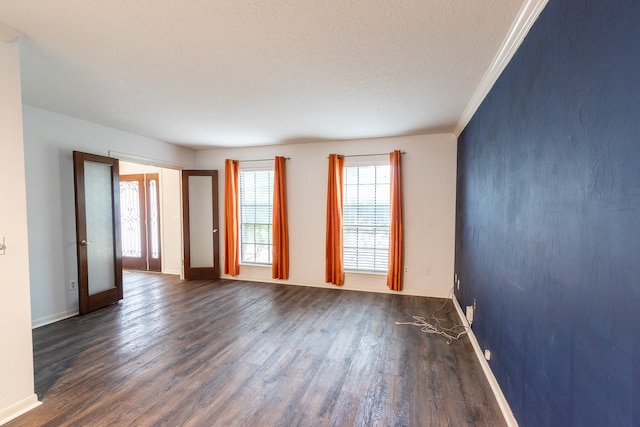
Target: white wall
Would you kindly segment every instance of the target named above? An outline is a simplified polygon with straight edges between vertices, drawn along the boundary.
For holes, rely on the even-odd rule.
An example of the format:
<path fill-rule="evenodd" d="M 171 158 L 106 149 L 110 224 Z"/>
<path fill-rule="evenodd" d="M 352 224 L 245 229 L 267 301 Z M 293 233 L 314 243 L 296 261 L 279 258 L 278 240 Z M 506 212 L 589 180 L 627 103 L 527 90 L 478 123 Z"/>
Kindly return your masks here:
<path fill-rule="evenodd" d="M 205 150 L 196 153 L 196 166 L 200 169 L 218 169 L 220 194 L 220 226 L 223 227 L 224 159 L 247 160 L 269 158 L 279 155 L 292 158 L 286 163 L 290 246 L 290 278 L 286 283 L 328 287 L 324 280 L 325 262 L 325 231 L 327 168 L 327 156 L 331 153 L 348 155 L 357 154 L 387 153 L 395 149 L 407 151 L 403 158 L 403 171 L 405 226 L 405 264 L 408 269 L 405 277 L 403 294 L 446 297 L 452 287 L 453 274 L 455 219 L 456 139 L 452 133 L 416 136 L 284 145 L 250 148 Z M 386 286 L 386 276 L 366 274 L 347 273 L 344 288 L 380 292 L 390 292 Z M 237 279 L 271 281 L 271 267 L 243 266 Z M 221 234 L 221 246 L 225 239 Z"/>
<path fill-rule="evenodd" d="M 78 300 L 77 291 L 69 291 L 69 281 L 77 277 L 72 150 L 76 150 L 106 156 L 112 151 L 142 158 L 157 160 L 157 164 L 193 167 L 195 152 L 188 149 L 119 131 L 103 126 L 25 105 L 23 109 L 29 243 L 31 286 L 31 306 L 33 325 L 38 326 L 76 314 L 78 310 Z"/>
<path fill-rule="evenodd" d="M 20 74 L 18 46 L 16 42 L 0 42 L 0 167 L 1 174 L 0 185 L 0 236 L 4 236 L 6 245 L 5 255 L 0 255 L 0 281 L 2 306 L 0 313 L 0 424 L 37 404 L 37 398 L 34 393 L 33 364 L 29 294 L 29 271 L 27 225 L 27 209 L 25 184 Z"/>
<path fill-rule="evenodd" d="M 173 169 L 161 168 L 153 166 L 120 161 L 120 175 L 130 174 L 159 173 L 160 202 L 160 229 L 162 272 L 168 274 L 180 275 L 182 267 L 182 235 L 181 216 L 180 171 Z"/>

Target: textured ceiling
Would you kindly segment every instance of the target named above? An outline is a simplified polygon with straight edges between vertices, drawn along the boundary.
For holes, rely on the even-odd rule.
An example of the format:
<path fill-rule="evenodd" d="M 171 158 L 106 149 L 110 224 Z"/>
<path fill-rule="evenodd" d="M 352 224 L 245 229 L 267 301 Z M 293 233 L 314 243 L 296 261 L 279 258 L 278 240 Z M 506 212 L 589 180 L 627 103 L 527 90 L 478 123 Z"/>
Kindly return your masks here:
<path fill-rule="evenodd" d="M 455 132 L 468 106 L 524 6 L 526 0 L 304 0 L 188 0 L 0 0 L 0 22 L 21 32 L 23 103 L 157 139 L 198 148 L 217 146 L 245 146 L 303 141 L 364 138 L 436 132 Z"/>

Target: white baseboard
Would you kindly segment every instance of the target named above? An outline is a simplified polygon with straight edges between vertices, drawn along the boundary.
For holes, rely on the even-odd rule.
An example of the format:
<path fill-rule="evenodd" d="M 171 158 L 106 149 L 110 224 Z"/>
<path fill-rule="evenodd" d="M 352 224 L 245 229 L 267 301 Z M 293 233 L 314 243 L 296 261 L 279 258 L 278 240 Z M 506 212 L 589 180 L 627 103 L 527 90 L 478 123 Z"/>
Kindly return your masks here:
<path fill-rule="evenodd" d="M 0 410 L 0 426 L 12 420 L 34 408 L 40 405 L 42 403 L 38 399 L 35 393 L 28 397 L 6 408 Z"/>
<path fill-rule="evenodd" d="M 40 319 L 32 320 L 32 329 L 33 329 L 53 323 L 62 320 L 78 315 L 79 313 L 78 309 L 74 309 L 59 313 L 41 318 Z"/>
<path fill-rule="evenodd" d="M 487 361 L 479 344 L 454 293 L 452 300 L 461 321 L 467 328 L 469 338 L 486 377 L 498 403 L 506 422 L 509 427 L 518 427 L 518 424 L 502 391 Z"/>

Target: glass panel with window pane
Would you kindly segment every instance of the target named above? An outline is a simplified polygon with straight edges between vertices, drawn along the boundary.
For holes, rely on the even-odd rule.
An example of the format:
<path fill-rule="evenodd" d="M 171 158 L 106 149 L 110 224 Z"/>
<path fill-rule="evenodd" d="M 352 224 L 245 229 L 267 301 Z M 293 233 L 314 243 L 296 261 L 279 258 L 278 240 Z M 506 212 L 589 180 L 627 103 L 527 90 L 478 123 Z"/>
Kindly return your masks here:
<path fill-rule="evenodd" d="M 150 242 L 151 258 L 155 259 L 159 259 L 159 236 L 158 199 L 157 194 L 158 196 L 157 180 L 153 179 L 148 181 L 149 189 L 149 201 L 148 199 L 150 216 L 149 220 L 150 222 Z"/>
<path fill-rule="evenodd" d="M 240 241 L 241 263 L 271 264 L 272 242 L 271 226 L 272 216 L 273 170 L 241 170 L 239 174 L 240 200 Z"/>
<path fill-rule="evenodd" d="M 366 165 L 345 167 L 345 179 L 344 190 L 345 194 L 343 210 L 344 256 L 344 265 L 346 270 L 379 271 L 387 271 L 388 264 L 389 229 L 390 221 L 390 165 Z"/>
<path fill-rule="evenodd" d="M 121 243 L 122 256 L 140 258 L 142 254 L 141 249 L 140 210 L 140 198 L 139 196 L 140 190 L 138 181 L 120 181 L 120 197 L 122 242 Z"/>

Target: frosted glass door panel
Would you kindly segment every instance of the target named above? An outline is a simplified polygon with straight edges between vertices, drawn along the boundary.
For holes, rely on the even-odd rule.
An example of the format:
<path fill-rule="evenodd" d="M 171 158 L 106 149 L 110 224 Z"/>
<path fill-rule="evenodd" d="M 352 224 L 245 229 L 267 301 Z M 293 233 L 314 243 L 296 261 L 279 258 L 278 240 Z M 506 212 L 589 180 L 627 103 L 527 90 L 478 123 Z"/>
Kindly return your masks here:
<path fill-rule="evenodd" d="M 86 161 L 84 163 L 87 250 L 89 296 L 113 288 L 115 284 L 114 262 L 115 262 L 113 234 L 112 189 L 111 165 Z"/>
<path fill-rule="evenodd" d="M 214 267 L 214 253 L 212 237 L 213 212 L 212 209 L 212 182 L 211 177 L 205 176 L 191 176 L 188 181 L 189 189 L 189 221 L 190 227 L 189 232 L 190 250 L 191 268 Z"/>

